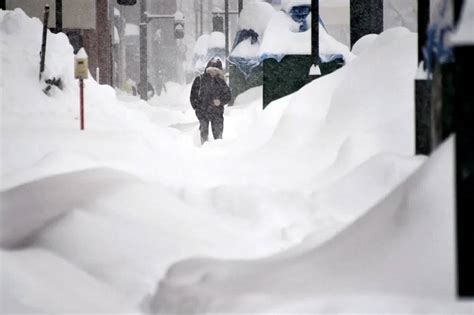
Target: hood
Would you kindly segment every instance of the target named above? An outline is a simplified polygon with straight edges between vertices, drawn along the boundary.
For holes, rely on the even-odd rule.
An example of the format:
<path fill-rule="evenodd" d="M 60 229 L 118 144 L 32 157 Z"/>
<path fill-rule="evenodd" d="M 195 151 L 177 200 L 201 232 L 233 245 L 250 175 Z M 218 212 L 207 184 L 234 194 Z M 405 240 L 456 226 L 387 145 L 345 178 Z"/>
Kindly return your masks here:
<path fill-rule="evenodd" d="M 223 70 L 223 68 L 222 61 L 217 57 L 213 57 L 208 63 L 206 67 L 206 70 L 211 67 L 216 68 L 222 70 Z"/>

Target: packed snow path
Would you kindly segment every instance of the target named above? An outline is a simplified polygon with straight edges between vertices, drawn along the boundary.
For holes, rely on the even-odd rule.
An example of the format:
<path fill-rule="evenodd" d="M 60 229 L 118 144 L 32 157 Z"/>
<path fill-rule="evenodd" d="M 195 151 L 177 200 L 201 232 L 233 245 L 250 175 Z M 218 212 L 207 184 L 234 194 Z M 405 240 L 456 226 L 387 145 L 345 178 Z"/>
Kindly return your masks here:
<path fill-rule="evenodd" d="M 2 79 L 1 129 L 2 171 L 0 254 L 2 286 L 0 301 L 1 313 L 27 312 L 32 313 L 176 312 L 253 311 L 317 312 L 321 310 L 353 311 L 350 305 L 358 305 L 360 312 L 369 311 L 367 295 L 380 301 L 378 311 L 391 312 L 395 301 L 411 301 L 403 312 L 448 310 L 461 314 L 473 306 L 455 302 L 453 289 L 451 224 L 445 219 L 436 232 L 441 232 L 439 245 L 427 254 L 438 259 L 432 270 L 446 271 L 431 283 L 416 274 L 418 264 L 395 279 L 385 277 L 387 270 L 379 270 L 371 276 L 373 286 L 361 286 L 352 268 L 342 268 L 346 277 L 336 276 L 323 260 L 334 262 L 325 256 L 314 260 L 314 254 L 323 251 L 338 252 L 338 261 L 346 260 L 344 246 L 337 245 L 350 235 L 359 247 L 361 233 L 366 235 L 362 253 L 374 253 L 371 231 L 389 246 L 408 243 L 396 249 L 415 250 L 403 236 L 404 228 L 417 227 L 417 217 L 397 216 L 398 211 L 408 211 L 413 205 L 402 192 L 406 190 L 431 190 L 433 179 L 420 175 L 407 181 L 426 159 L 413 156 L 413 80 L 416 69 L 416 35 L 404 29 L 391 29 L 358 49 L 362 52 L 344 69 L 308 85 L 296 93 L 273 103 L 264 112 L 261 108 L 261 90 L 256 88 L 240 96 L 234 107 L 226 109 L 224 139 L 200 146 L 195 116 L 188 103 L 189 87 L 168 84 L 168 93 L 147 103 L 119 95 L 109 87 L 99 85 L 91 79 L 86 82 L 86 131 L 79 131 L 77 82 L 73 80 L 72 51 L 65 36 L 49 34 L 46 75 L 64 78 L 65 90 L 53 90 L 51 98 L 44 95 L 36 77 L 42 24 L 18 10 L 13 12 L 0 11 L 2 73 L 9 73 L 8 80 Z M 417 296 L 397 284 L 397 290 L 380 292 L 379 288 L 401 283 L 405 278 L 431 287 Z M 359 254 L 354 261 L 347 257 L 348 264 L 383 268 L 386 257 Z M 301 285 L 306 274 L 316 280 L 322 273 L 331 289 L 322 297 L 320 285 Z M 424 167 L 439 175 L 451 149 L 448 145 L 440 157 Z M 273 301 L 289 290 L 295 294 L 281 304 L 265 304 L 264 300 Z M 273 278 L 265 262 L 281 271 L 279 277 Z M 432 214 L 434 219 L 452 215 L 452 208 L 443 214 Z M 439 198 L 449 201 L 451 196 L 434 190 Z M 398 198 L 407 202 L 393 204 L 385 201 Z M 419 205 L 424 203 L 428 194 L 421 194 Z M 382 218 L 370 224 L 366 217 Z M 245 283 L 239 283 L 234 276 L 240 274 Z M 349 295 L 352 303 L 347 304 L 342 295 Z M 357 249 L 351 247 L 348 252 L 357 255 Z M 317 295 L 321 300 L 308 299 Z"/>

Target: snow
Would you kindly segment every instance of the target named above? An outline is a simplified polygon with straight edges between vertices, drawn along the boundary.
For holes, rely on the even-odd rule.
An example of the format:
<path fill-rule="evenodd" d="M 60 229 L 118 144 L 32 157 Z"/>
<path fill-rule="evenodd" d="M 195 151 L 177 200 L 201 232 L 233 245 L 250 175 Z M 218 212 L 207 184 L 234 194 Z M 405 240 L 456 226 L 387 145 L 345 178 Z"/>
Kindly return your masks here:
<path fill-rule="evenodd" d="M 75 56 L 75 59 L 87 59 L 88 57 L 88 56 L 84 48 L 83 47 L 80 49 L 79 50 Z"/>
<path fill-rule="evenodd" d="M 133 98 L 117 97 L 112 87 L 98 85 L 92 78 L 85 81 L 86 130 L 79 131 L 79 88 L 73 74 L 73 50 L 65 36 L 48 33 L 45 77 L 61 77 L 65 89 L 55 89 L 46 97 L 37 78 L 42 26 L 38 19 L 30 19 L 20 10 L 0 12 L 0 29 L 2 72 L 8 74 L 8 81 L 2 77 L 1 134 L 0 275 L 1 313 L 140 313 L 159 309 L 168 313 L 231 312 L 329 312 L 379 311 L 472 313 L 472 304 L 454 301 L 452 191 L 446 190 L 452 174 L 452 139 L 433 158 L 414 157 L 413 79 L 416 73 L 416 35 L 400 27 L 379 36 L 345 67 L 262 109 L 262 88 L 254 88 L 238 96 L 233 107 L 226 107 L 224 138 L 200 145 L 196 119 L 188 101 L 190 87 L 167 82 L 167 91 L 147 103 Z"/>
<path fill-rule="evenodd" d="M 303 32 L 299 32 L 299 24 L 284 12 L 280 11 L 275 13 L 267 26 L 260 48 L 260 56 L 264 59 L 271 57 L 277 58 L 277 60 L 286 55 L 311 55 L 311 28 Z M 341 55 L 349 63 L 354 57 L 347 46 L 339 42 L 327 33 L 323 26 L 320 24 L 319 34 L 320 52 L 321 59 L 326 62 L 330 60 L 333 55 Z"/>
<path fill-rule="evenodd" d="M 464 5 L 461 13 L 461 17 L 456 30 L 454 34 L 453 34 L 451 38 L 451 42 L 456 45 L 462 46 L 463 45 L 474 45 L 474 0 L 465 0 Z"/>
<path fill-rule="evenodd" d="M 445 183 L 451 182 L 454 175 L 453 162 L 453 138 L 429 159 L 430 160 L 388 195 L 375 204 L 362 216 L 342 232 L 322 244 L 310 237 L 303 241 L 300 248 L 268 258 L 252 261 L 226 261 L 199 259 L 183 261 L 170 268 L 165 279 L 161 283 L 155 311 L 163 312 L 208 313 L 220 312 L 245 313 L 323 313 L 330 312 L 383 313 L 392 312 L 408 314 L 435 313 L 446 313 L 469 314 L 474 310 L 472 302 L 458 302 L 455 297 L 454 216 L 454 184 L 446 187 Z M 178 301 L 190 301 L 183 304 Z"/>
<path fill-rule="evenodd" d="M 311 6 L 311 0 L 282 0 L 282 10 L 283 10 L 288 13 L 289 12 L 290 12 L 293 7 L 300 6 L 304 5 Z"/>
<path fill-rule="evenodd" d="M 130 23 L 126 23 L 125 30 L 125 36 L 139 36 L 139 29 L 138 25 Z"/>
<path fill-rule="evenodd" d="M 208 45 L 208 49 L 217 48 L 225 48 L 225 37 L 224 33 L 220 32 L 212 32 L 210 35 Z"/>
<path fill-rule="evenodd" d="M 356 56 L 361 54 L 365 51 L 371 46 L 378 36 L 377 34 L 368 34 L 370 35 L 366 35 L 361 38 L 353 45 L 352 50 L 351 52 Z"/>
<path fill-rule="evenodd" d="M 259 36 L 260 42 L 262 38 L 268 23 L 276 11 L 269 3 L 263 2 L 249 2 L 251 3 L 246 3 L 241 13 L 240 13 L 238 25 L 239 30 L 248 30 L 253 29 Z"/>
<path fill-rule="evenodd" d="M 260 46 L 257 44 L 252 44 L 252 40 L 251 38 L 247 38 L 238 44 L 232 51 L 231 56 L 243 58 L 248 59 L 257 58 L 258 60 L 260 51 Z"/>
<path fill-rule="evenodd" d="M 209 45 L 209 34 L 202 34 L 198 39 L 194 47 L 194 55 L 200 55 L 204 56 L 207 54 L 207 50 Z"/>

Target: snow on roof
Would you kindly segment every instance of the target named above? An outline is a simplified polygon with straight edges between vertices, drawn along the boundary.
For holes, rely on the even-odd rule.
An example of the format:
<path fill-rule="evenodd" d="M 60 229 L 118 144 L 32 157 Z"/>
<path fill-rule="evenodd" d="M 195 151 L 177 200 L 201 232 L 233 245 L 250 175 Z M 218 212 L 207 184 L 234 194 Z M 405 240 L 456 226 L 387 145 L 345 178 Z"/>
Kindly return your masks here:
<path fill-rule="evenodd" d="M 139 29 L 138 25 L 130 23 L 127 23 L 125 29 L 125 36 L 139 36 Z"/>
<path fill-rule="evenodd" d="M 299 24 L 285 13 L 281 11 L 275 14 L 267 26 L 261 46 L 260 51 L 260 56 L 264 57 L 291 55 L 307 55 L 311 54 L 311 28 L 304 32 L 299 32 Z M 327 33 L 324 27 L 320 24 L 319 32 L 320 48 L 320 55 L 323 61 L 327 61 L 327 57 L 335 55 L 342 55 L 346 61 L 352 60 L 354 57 L 347 46 L 341 43 Z"/>
<path fill-rule="evenodd" d="M 452 42 L 456 45 L 464 45 L 468 44 L 470 45 L 474 44 L 474 0 L 466 0 L 464 4 L 463 10 L 461 14 L 461 18 L 456 31 L 452 37 Z"/>
<path fill-rule="evenodd" d="M 272 55 L 305 54 L 311 54 L 311 31 L 299 32 L 299 24 L 296 22 L 284 12 L 281 11 L 274 14 L 267 26 L 261 46 L 260 51 L 260 55 L 270 54 Z"/>
<path fill-rule="evenodd" d="M 251 42 L 251 38 L 247 38 L 238 44 L 233 50 L 230 56 L 237 57 L 248 59 L 252 59 L 259 58 L 260 50 L 260 45 L 257 43 L 252 45 Z"/>
<path fill-rule="evenodd" d="M 297 6 L 301 6 L 306 5 L 311 6 L 311 0 L 282 0 L 282 10 L 284 10 L 286 12 L 290 12 L 293 7 Z"/>
<path fill-rule="evenodd" d="M 208 34 L 202 34 L 198 39 L 195 44 L 193 52 L 194 55 L 206 55 L 207 53 L 208 48 L 209 44 L 209 39 L 210 35 Z"/>
<path fill-rule="evenodd" d="M 120 44 L 120 38 L 119 33 L 117 27 L 114 26 L 114 33 L 113 42 L 114 40 L 113 44 Z"/>
<path fill-rule="evenodd" d="M 208 48 L 210 49 L 215 48 L 225 48 L 225 37 L 224 33 L 220 32 L 212 32 L 209 38 Z"/>
<path fill-rule="evenodd" d="M 251 2 L 245 5 L 239 17 L 239 24 L 238 26 L 239 30 L 249 29 L 254 30 L 258 34 L 261 41 L 261 39 L 269 21 L 270 21 L 273 15 L 276 11 L 269 3 L 263 2 Z"/>

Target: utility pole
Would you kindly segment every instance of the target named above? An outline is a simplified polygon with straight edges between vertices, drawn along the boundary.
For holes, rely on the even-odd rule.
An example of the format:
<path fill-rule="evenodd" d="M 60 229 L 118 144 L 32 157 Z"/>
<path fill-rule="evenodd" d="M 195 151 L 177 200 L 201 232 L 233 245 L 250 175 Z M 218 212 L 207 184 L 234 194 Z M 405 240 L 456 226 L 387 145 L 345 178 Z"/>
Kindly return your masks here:
<path fill-rule="evenodd" d="M 146 100 L 148 99 L 147 92 L 148 79 L 147 76 L 147 27 L 146 4 L 146 0 L 140 0 L 140 19 L 139 34 L 140 48 L 139 46 L 140 52 L 140 81 L 137 88 L 141 99 Z"/>
<path fill-rule="evenodd" d="M 383 0 L 350 0 L 350 21 L 351 47 L 362 37 L 369 34 L 378 34 L 383 32 Z"/>
<path fill-rule="evenodd" d="M 195 20 L 195 41 L 196 39 L 196 42 L 199 37 L 199 31 L 198 27 L 199 23 L 199 12 L 198 14 L 199 9 L 198 0 L 194 0 L 194 4 Z"/>
<path fill-rule="evenodd" d="M 474 242 L 474 231 L 473 227 L 474 221 L 474 106 L 474 95 L 472 91 L 472 82 L 471 77 L 474 70 L 474 61 L 472 57 L 474 53 L 474 45 L 471 40 L 460 42 L 454 38 L 455 69 L 454 74 L 455 91 L 454 96 L 454 111 L 456 139 L 455 151 L 456 161 L 456 225 L 457 247 L 457 286 L 459 298 L 474 298 L 474 254 L 472 250 Z M 455 0 L 455 28 L 461 26 L 468 21 L 461 20 L 469 18 L 468 16 L 461 17 L 460 13 L 463 5 L 467 6 L 470 1 Z"/>
<path fill-rule="evenodd" d="M 431 80 L 426 76 L 416 78 L 415 83 L 415 152 L 417 155 L 421 154 L 426 155 L 430 154 L 432 149 L 432 137 L 431 133 L 432 127 L 432 123 Z M 423 48 L 425 47 L 427 39 L 427 31 L 429 23 L 430 11 L 430 0 L 418 0 L 418 65 L 420 68 L 423 63 Z M 426 69 L 426 65 L 424 65 L 424 70 Z"/>
<path fill-rule="evenodd" d="M 312 24 L 312 29 L 311 27 L 312 35 L 312 49 L 313 63 L 315 66 L 319 65 L 320 61 L 319 46 L 319 0 L 312 0 L 311 6 Z"/>
<path fill-rule="evenodd" d="M 55 5 L 56 28 L 56 33 L 58 33 L 62 32 L 63 25 L 62 20 L 62 11 L 63 13 L 62 4 L 62 0 L 56 0 Z"/>
<path fill-rule="evenodd" d="M 225 45 L 225 56 L 226 58 L 225 63 L 226 67 L 226 71 L 228 71 L 229 65 L 228 61 L 229 53 L 229 0 L 225 0 Z"/>
<path fill-rule="evenodd" d="M 205 0 L 199 0 L 200 4 L 200 35 L 203 35 L 204 31 L 203 26 L 203 1 Z"/>

